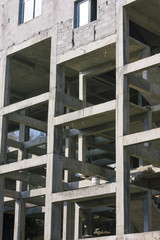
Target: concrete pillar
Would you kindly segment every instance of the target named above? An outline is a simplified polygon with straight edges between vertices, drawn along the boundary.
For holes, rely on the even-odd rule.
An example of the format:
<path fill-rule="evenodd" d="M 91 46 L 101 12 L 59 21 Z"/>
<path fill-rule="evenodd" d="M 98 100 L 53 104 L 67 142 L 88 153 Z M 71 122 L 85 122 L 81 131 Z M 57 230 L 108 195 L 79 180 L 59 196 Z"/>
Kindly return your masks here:
<path fill-rule="evenodd" d="M 80 230 L 79 232 L 80 218 L 80 208 L 78 204 L 75 204 L 75 221 L 74 236 L 74 240 L 78 240 L 79 238 L 80 233 L 79 235 Z"/>
<path fill-rule="evenodd" d="M 150 190 L 148 191 L 147 191 L 144 197 L 144 232 L 147 232 L 152 231 L 152 191 Z"/>
<path fill-rule="evenodd" d="M 9 65 L 9 61 L 7 61 L 7 56 L 5 51 L 3 51 L 2 53 L 1 51 L 0 62 L 0 108 L 4 107 L 9 101 L 9 98 L 8 91 L 5 90 L 8 89 L 9 83 L 9 74 L 8 74 L 10 70 Z M 7 118 L 3 116 L 0 116 L 0 165 L 2 165 L 6 163 L 6 159 L 7 139 Z M 5 182 L 5 178 L 4 180 L 1 176 L 0 178 L 0 240 L 2 239 L 3 233 L 3 223 L 4 203 L 4 197 L 3 193 Z"/>
<path fill-rule="evenodd" d="M 129 89 L 127 79 L 123 73 L 123 68 L 124 64 L 128 63 L 129 57 L 128 47 L 129 35 L 129 23 L 127 14 L 125 9 L 121 6 L 121 2 L 117 1 L 116 9 L 117 23 L 117 31 L 116 54 L 116 97 L 117 101 L 116 112 L 116 180 L 117 184 L 116 201 L 116 234 L 119 236 L 130 232 L 130 189 L 129 185 L 130 167 L 130 160 L 126 149 L 123 145 L 123 136 L 129 133 Z"/>
<path fill-rule="evenodd" d="M 0 220 L 1 218 L 0 223 L 0 240 L 2 240 L 3 228 L 3 218 L 4 204 L 4 197 L 3 193 L 4 185 L 4 180 L 1 176 L 0 178 Z"/>
<path fill-rule="evenodd" d="M 64 72 L 61 67 L 57 67 L 56 62 L 56 49 L 57 31 L 56 29 L 51 39 L 51 47 L 50 70 L 50 92 L 52 93 L 52 97 L 49 101 L 48 120 L 47 148 L 47 153 L 48 155 L 47 160 L 46 183 L 45 211 L 45 220 L 44 239 L 46 240 L 50 239 L 57 240 L 61 240 L 61 224 L 62 208 L 62 204 L 58 204 L 52 203 L 51 197 L 53 192 L 58 192 L 62 191 L 62 179 L 63 171 L 62 173 L 63 166 L 54 157 L 54 153 L 58 154 L 62 154 L 62 144 L 63 142 L 62 127 L 54 127 L 54 117 L 58 114 L 63 114 L 63 107 L 56 99 L 56 91 L 60 91 L 64 94 L 65 87 L 64 76 Z"/>
<path fill-rule="evenodd" d="M 26 203 L 21 199 L 16 199 L 15 204 L 15 208 L 14 227 L 14 240 L 24 240 L 25 238 L 25 229 L 26 211 Z M 19 133 L 19 141 L 22 142 L 29 140 L 29 128 L 22 124 L 20 124 Z M 20 161 L 27 158 L 26 150 L 19 150 L 18 153 L 18 161 Z M 20 181 L 16 181 L 16 191 L 19 192 L 23 191 L 22 186 L 23 188 L 23 183 Z M 20 114 L 25 115 L 25 110 L 20 112 L 22 113 Z"/>

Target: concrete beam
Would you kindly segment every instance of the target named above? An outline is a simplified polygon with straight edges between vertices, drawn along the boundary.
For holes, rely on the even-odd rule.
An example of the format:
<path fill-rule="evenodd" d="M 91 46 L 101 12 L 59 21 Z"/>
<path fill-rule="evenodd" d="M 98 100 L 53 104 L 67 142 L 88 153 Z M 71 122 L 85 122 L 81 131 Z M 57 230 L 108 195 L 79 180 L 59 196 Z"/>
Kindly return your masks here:
<path fill-rule="evenodd" d="M 4 196 L 9 198 L 18 199 L 20 198 L 20 193 L 16 191 L 5 189 L 4 190 Z"/>
<path fill-rule="evenodd" d="M 16 180 L 24 182 L 30 184 L 37 185 L 41 185 L 43 188 L 45 185 L 45 178 L 38 175 L 24 173 L 18 172 L 12 172 L 14 173 L 5 174 L 4 177 L 8 179 Z"/>
<path fill-rule="evenodd" d="M 155 166 L 159 167 L 160 165 L 160 151 L 156 150 L 151 147 L 145 147 L 145 146 L 141 144 L 141 145 L 130 146 L 128 149 L 129 150 L 129 154 L 132 156 L 142 159 L 142 160 L 150 162 L 153 166 Z"/>
<path fill-rule="evenodd" d="M 34 198 L 37 197 L 44 196 L 46 193 L 46 188 L 38 188 L 40 189 L 35 189 L 27 191 L 20 192 L 20 197 L 25 200 L 26 199 Z"/>
<path fill-rule="evenodd" d="M 138 233 L 128 234 L 121 236 L 117 237 L 119 236 L 113 236 L 93 238 L 87 238 L 87 240 L 123 240 L 121 239 L 126 240 L 146 240 L 150 239 L 159 240 L 160 232 L 160 231 L 152 231 L 154 232 Z M 84 239 L 80 239 L 78 240 L 82 240 Z"/>
<path fill-rule="evenodd" d="M 0 167 L 0 175 L 7 174 L 12 172 L 19 171 L 31 168 L 38 167 L 46 165 L 47 161 L 47 156 L 45 155 L 42 156 L 29 159 L 25 159 L 20 162 L 18 162 L 2 165 Z"/>
<path fill-rule="evenodd" d="M 11 139 L 7 139 L 7 145 L 10 147 L 12 147 L 16 149 L 22 149 L 23 147 L 23 143 L 21 142 L 19 142 L 15 140 Z"/>
<path fill-rule="evenodd" d="M 69 95 L 65 94 L 62 93 L 57 91 L 56 96 L 58 102 L 63 104 L 66 107 L 73 110 L 78 110 L 88 107 L 93 105 L 89 103 L 88 103 L 85 101 L 81 100 Z"/>
<path fill-rule="evenodd" d="M 141 13 L 137 11 L 132 8 L 131 7 L 128 11 L 130 19 L 131 20 L 144 28 L 157 35 L 157 34 L 160 35 L 159 24 L 156 22 L 151 19 L 153 18 L 149 18 L 144 15 Z M 139 0 L 135 2 L 140 3 L 138 2 L 143 0 L 141 0 Z M 127 0 L 129 1 L 131 0 Z"/>
<path fill-rule="evenodd" d="M 99 49 L 108 45 L 112 44 L 116 42 L 116 34 L 109 36 L 104 39 L 96 41 L 97 42 L 93 42 L 89 44 L 83 46 L 83 48 L 81 47 L 71 50 L 58 56 L 57 57 L 57 64 L 59 64 L 74 58 L 77 57 L 78 57 L 91 52 L 95 50 L 95 49 Z"/>
<path fill-rule="evenodd" d="M 40 130 L 46 132 L 47 130 L 47 123 L 43 121 L 38 120 L 27 116 L 22 115 L 22 114 L 17 113 L 13 113 L 9 115 L 8 118 L 11 121 L 23 124 L 32 128 Z"/>
<path fill-rule="evenodd" d="M 43 136 L 45 137 L 39 137 L 35 139 L 28 141 L 24 142 L 23 144 L 25 149 L 28 149 L 33 147 L 42 145 L 47 143 L 47 136 Z"/>
<path fill-rule="evenodd" d="M 123 137 L 123 142 L 124 146 L 127 146 L 136 144 L 150 141 L 160 139 L 160 128 L 155 128 L 157 129 L 148 130 L 141 132 L 127 135 Z"/>
<path fill-rule="evenodd" d="M 132 63 L 127 64 L 123 67 L 124 71 L 125 76 L 127 74 L 129 74 L 135 72 L 142 71 L 142 70 L 157 66 L 158 65 L 160 65 L 160 53 L 155 55 L 154 55 L 147 58 L 142 59 Z"/>
<path fill-rule="evenodd" d="M 59 193 L 53 193 L 52 196 L 52 201 L 55 202 L 72 201 L 80 201 L 90 199 L 94 199 L 105 196 L 110 195 L 111 197 L 111 194 L 115 194 L 116 190 L 116 183 L 112 183 L 108 184 L 104 184 L 96 186 L 88 187 L 82 189 L 78 189 L 70 191 L 67 191 Z"/>
<path fill-rule="evenodd" d="M 61 155 L 58 155 L 54 154 L 54 158 L 58 160 L 58 162 L 63 162 L 63 169 L 71 170 L 77 173 L 81 173 L 88 176 L 100 176 L 100 178 L 107 180 L 108 180 L 112 179 L 115 175 L 115 172 L 112 170 L 87 163 L 73 159 L 65 157 Z"/>
<path fill-rule="evenodd" d="M 4 107 L 1 109 L 0 110 L 0 115 L 6 115 L 14 112 L 17 111 L 30 107 L 31 107 L 38 104 L 42 104 L 44 102 L 48 101 L 52 94 L 53 93 L 45 93 L 25 100 L 24 100 L 17 103 L 12 104 L 8 106 Z"/>
<path fill-rule="evenodd" d="M 65 124 L 70 122 L 75 121 L 78 119 L 84 119 L 88 117 L 93 117 L 99 114 L 100 114 L 111 111 L 115 110 L 116 106 L 116 101 L 114 100 L 112 101 L 111 101 L 104 103 L 89 107 L 86 108 L 82 110 L 77 111 L 63 115 L 59 116 L 54 118 L 54 124 L 56 125 L 60 125 Z"/>

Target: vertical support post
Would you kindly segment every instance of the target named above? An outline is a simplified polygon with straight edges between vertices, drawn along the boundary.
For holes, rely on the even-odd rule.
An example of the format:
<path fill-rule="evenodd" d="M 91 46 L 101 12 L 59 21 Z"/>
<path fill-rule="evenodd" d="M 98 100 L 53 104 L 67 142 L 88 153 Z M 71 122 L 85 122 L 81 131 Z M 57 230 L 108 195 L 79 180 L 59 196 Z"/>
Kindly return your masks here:
<path fill-rule="evenodd" d="M 16 199 L 15 204 L 15 209 L 14 226 L 14 235 L 13 239 L 16 240 L 24 240 L 25 238 L 25 228 L 26 210 L 26 205 L 24 201 L 25 200 L 20 199 Z M 19 133 L 19 140 L 20 142 L 24 142 L 24 141 L 28 140 L 28 128 L 26 128 L 26 126 L 22 124 L 20 124 Z M 23 149 L 18 151 L 18 161 L 20 161 L 26 158 L 26 150 Z M 16 181 L 16 191 L 20 192 L 22 191 L 22 187 L 23 183 L 20 181 Z M 24 115 L 25 115 L 25 111 L 22 111 L 21 114 Z"/>
<path fill-rule="evenodd" d="M 49 101 L 48 120 L 48 124 L 47 147 L 47 160 L 46 183 L 46 187 L 45 210 L 45 224 L 44 239 L 46 240 L 50 239 L 57 240 L 61 240 L 61 223 L 62 209 L 62 205 L 53 203 L 51 198 L 53 192 L 58 192 L 62 191 L 62 172 L 63 166 L 62 162 L 60 162 L 54 157 L 54 153 L 61 154 L 62 152 L 62 127 L 54 127 L 54 118 L 57 112 L 59 114 L 63 113 L 63 108 L 56 100 L 56 91 L 60 90 L 64 92 L 64 73 L 62 68 L 57 68 L 56 61 L 56 49 L 57 29 L 55 29 L 54 33 L 51 39 L 51 49 L 50 72 L 50 93 L 52 96 Z"/>
<path fill-rule="evenodd" d="M 9 66 L 9 61 L 7 61 L 7 58 L 6 51 L 4 51 L 1 53 L 0 62 L 0 104 L 0 108 L 4 107 L 6 102 L 9 99 L 8 92 L 5 91 L 9 84 L 9 80 L 7 72 L 8 72 L 10 71 Z M 6 163 L 6 150 L 7 146 L 6 141 L 7 143 L 7 121 L 6 117 L 2 116 L 0 116 L 0 165 L 2 165 Z M 3 223 L 4 205 L 4 195 L 3 190 L 4 192 L 5 179 L 0 176 L 0 240 L 2 239 L 3 233 Z"/>
<path fill-rule="evenodd" d="M 148 191 L 147 191 L 144 197 L 144 232 L 152 231 L 152 191 L 150 190 Z"/>
<path fill-rule="evenodd" d="M 69 240 L 74 238 L 74 203 L 70 202 L 64 202 L 63 207 L 63 240 Z M 65 156 L 68 157 L 75 158 L 73 148 L 72 149 L 73 139 L 70 137 L 69 137 L 65 139 Z M 72 180 L 72 172 L 69 170 L 64 170 L 64 181 L 67 183 Z M 67 94 L 71 93 L 70 92 L 70 83 L 67 87 Z M 67 114 L 69 112 L 69 108 L 67 108 L 66 110 Z M 69 129 L 69 127 L 66 127 L 66 129 Z"/>
<path fill-rule="evenodd" d="M 79 239 L 80 229 L 79 230 L 80 222 L 80 208 L 78 204 L 76 202 L 75 204 L 75 223 L 74 236 L 74 240 L 78 240 Z"/>
<path fill-rule="evenodd" d="M 144 120 L 144 130 L 147 130 L 152 129 L 152 114 L 150 110 L 147 114 L 146 112 L 146 116 Z M 150 56 L 150 49 L 151 48 L 147 47 L 143 50 L 142 57 L 145 58 Z M 147 81 L 149 81 L 149 70 L 146 70 L 142 72 L 142 77 Z M 138 105 L 142 106 L 143 105 L 142 102 L 142 95 L 139 91 L 138 94 Z M 139 160 L 139 166 L 141 166 L 145 165 L 145 161 L 144 161 L 140 159 Z M 148 146 L 150 145 L 150 143 L 146 143 L 143 145 Z"/>
<path fill-rule="evenodd" d="M 79 132 L 78 141 L 78 160 L 83 161 L 85 161 L 86 155 L 85 157 L 86 153 L 86 143 L 85 136 L 80 133 Z M 79 74 L 79 99 L 83 101 L 86 101 L 86 80 L 81 72 Z"/>
<path fill-rule="evenodd" d="M 117 23 L 117 29 L 116 52 L 116 98 L 117 102 L 116 111 L 116 180 L 117 184 L 116 201 L 116 234 L 121 237 L 122 235 L 130 232 L 130 189 L 129 184 L 130 164 L 130 160 L 128 155 L 127 150 L 123 145 L 123 136 L 129 133 L 129 89 L 127 79 L 123 73 L 123 68 L 124 64 L 128 63 L 129 59 L 128 45 L 129 37 L 129 22 L 128 17 L 126 11 L 122 6 L 120 1 L 117 1 L 116 9 Z"/>

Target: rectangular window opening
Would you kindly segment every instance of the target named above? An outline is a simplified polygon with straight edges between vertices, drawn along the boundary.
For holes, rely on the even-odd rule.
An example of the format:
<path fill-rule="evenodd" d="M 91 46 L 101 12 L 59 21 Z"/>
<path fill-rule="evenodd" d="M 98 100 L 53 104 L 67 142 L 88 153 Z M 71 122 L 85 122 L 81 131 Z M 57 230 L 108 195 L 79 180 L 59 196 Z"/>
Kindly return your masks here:
<path fill-rule="evenodd" d="M 19 19 L 19 24 L 27 22 L 41 15 L 42 9 L 42 0 L 20 0 Z"/>
<path fill-rule="evenodd" d="M 92 21 L 96 20 L 97 18 L 97 0 L 82 0 L 80 1 L 76 1 L 75 4 L 75 11 L 74 26 L 75 28 L 80 27 L 87 24 Z"/>

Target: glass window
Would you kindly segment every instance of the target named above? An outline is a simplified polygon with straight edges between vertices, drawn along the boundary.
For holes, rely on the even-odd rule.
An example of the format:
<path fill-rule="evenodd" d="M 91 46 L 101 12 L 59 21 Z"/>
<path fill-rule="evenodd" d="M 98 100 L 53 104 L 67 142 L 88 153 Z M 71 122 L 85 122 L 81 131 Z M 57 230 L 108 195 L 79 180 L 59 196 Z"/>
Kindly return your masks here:
<path fill-rule="evenodd" d="M 34 4 L 34 0 L 24 0 L 24 21 L 22 22 L 26 22 L 32 19 L 33 19 L 33 12 Z"/>
<path fill-rule="evenodd" d="M 20 0 L 20 4 L 19 19 L 19 24 L 24 23 L 28 21 L 41 15 L 42 9 L 42 0 Z"/>
<path fill-rule="evenodd" d="M 79 27 L 84 25 L 88 23 L 89 21 L 89 2 L 87 1 L 83 2 L 80 2 L 78 5 L 79 19 Z"/>
<path fill-rule="evenodd" d="M 37 17 L 41 15 L 42 9 L 42 0 L 35 0 L 35 17 Z"/>
<path fill-rule="evenodd" d="M 82 0 L 80 1 L 76 1 L 75 4 L 75 10 L 74 25 L 75 29 L 77 27 L 80 27 L 88 23 L 97 19 L 97 0 Z"/>

